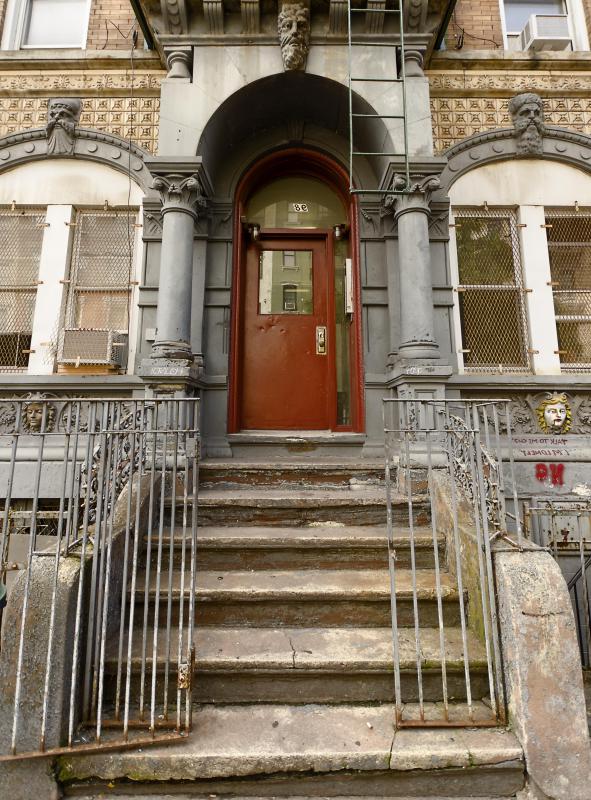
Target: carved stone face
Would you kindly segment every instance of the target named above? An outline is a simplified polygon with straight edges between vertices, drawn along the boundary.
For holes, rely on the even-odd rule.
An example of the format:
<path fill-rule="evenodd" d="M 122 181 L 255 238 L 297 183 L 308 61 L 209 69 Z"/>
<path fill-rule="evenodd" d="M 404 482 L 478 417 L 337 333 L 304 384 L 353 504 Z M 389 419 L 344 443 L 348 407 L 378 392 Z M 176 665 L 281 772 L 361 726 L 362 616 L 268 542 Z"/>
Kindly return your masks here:
<path fill-rule="evenodd" d="M 43 403 L 31 402 L 24 407 L 23 422 L 25 429 L 32 433 L 37 433 L 41 431 L 43 419 Z"/>
<path fill-rule="evenodd" d="M 546 406 L 544 410 L 544 417 L 548 430 L 554 432 L 560 432 L 564 426 L 567 418 L 567 411 L 565 403 L 554 403 Z"/>
<path fill-rule="evenodd" d="M 81 105 L 79 100 L 75 98 L 54 98 L 49 101 L 48 112 L 48 121 L 61 124 L 63 122 L 74 124 L 78 121 L 81 109 Z"/>
<path fill-rule="evenodd" d="M 278 17 L 278 29 L 284 66 L 288 70 L 305 69 L 306 60 L 309 46 L 310 29 L 308 9 L 301 3 L 283 5 Z"/>
<path fill-rule="evenodd" d="M 537 412 L 539 425 L 543 432 L 550 434 L 565 434 L 570 430 L 572 419 L 570 407 L 567 398 L 565 394 L 555 394 L 548 397 L 538 405 Z"/>
<path fill-rule="evenodd" d="M 532 93 L 526 93 L 512 98 L 509 104 L 509 109 L 514 127 L 517 141 L 517 153 L 542 153 L 543 135 L 545 131 L 543 104 L 540 97 Z"/>

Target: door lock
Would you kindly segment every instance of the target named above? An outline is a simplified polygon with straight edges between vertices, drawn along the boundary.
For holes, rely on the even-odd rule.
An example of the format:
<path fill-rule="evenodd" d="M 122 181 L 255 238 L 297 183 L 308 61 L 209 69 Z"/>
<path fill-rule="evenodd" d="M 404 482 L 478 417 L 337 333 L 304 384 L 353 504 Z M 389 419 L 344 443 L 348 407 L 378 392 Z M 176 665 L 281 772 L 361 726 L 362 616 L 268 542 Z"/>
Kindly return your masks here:
<path fill-rule="evenodd" d="M 327 331 L 326 326 L 316 326 L 316 354 L 321 355 L 326 355 L 326 333 Z"/>

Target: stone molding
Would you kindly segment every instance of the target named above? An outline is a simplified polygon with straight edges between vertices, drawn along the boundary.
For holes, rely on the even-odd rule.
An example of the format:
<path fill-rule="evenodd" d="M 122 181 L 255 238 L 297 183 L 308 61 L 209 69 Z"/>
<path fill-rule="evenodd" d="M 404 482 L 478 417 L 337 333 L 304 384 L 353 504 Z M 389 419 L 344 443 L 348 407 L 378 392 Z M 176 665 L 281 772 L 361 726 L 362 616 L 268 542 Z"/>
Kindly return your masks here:
<path fill-rule="evenodd" d="M 168 70 L 167 79 L 185 79 L 190 81 L 192 77 L 193 57 L 193 48 L 189 47 L 176 47 L 178 48 L 168 49 L 165 51 Z"/>
<path fill-rule="evenodd" d="M 404 213 L 413 212 L 430 213 L 430 205 L 433 192 L 439 189 L 441 185 L 439 177 L 435 175 L 411 175 L 409 188 L 405 191 L 406 183 L 406 176 L 401 174 L 395 174 L 392 183 L 392 188 L 400 193 L 385 195 L 382 207 L 382 215 L 393 213 L 396 220 Z"/>
<path fill-rule="evenodd" d="M 428 7 L 428 0 L 408 0 L 404 5 L 404 32 L 415 33 L 424 31 L 426 26 Z"/>
<path fill-rule="evenodd" d="M 569 164 L 591 174 L 591 137 L 556 126 L 545 126 L 545 130 L 541 152 L 534 154 L 519 154 L 514 129 L 497 129 L 474 135 L 454 145 L 445 154 L 449 162 L 441 174 L 441 185 L 446 194 L 454 182 L 460 177 L 472 169 L 485 164 L 515 158 L 534 158 L 554 160 Z"/>
<path fill-rule="evenodd" d="M 186 176 L 176 173 L 167 175 L 157 175 L 153 181 L 152 188 L 159 192 L 162 203 L 162 215 L 172 211 L 190 214 L 197 221 L 200 210 L 206 208 L 206 201 L 197 174 Z"/>
<path fill-rule="evenodd" d="M 43 158 L 63 158 L 86 159 L 104 164 L 126 174 L 130 171 L 134 180 L 144 191 L 148 191 L 152 183 L 152 177 L 146 166 L 145 161 L 149 154 L 140 148 L 114 135 L 84 128 L 76 127 L 73 153 L 48 153 L 48 141 L 45 128 L 37 128 L 0 138 L 0 171 Z"/>
<path fill-rule="evenodd" d="M 164 25 L 167 32 L 173 34 L 185 34 L 188 32 L 187 11 L 185 0 L 161 0 L 161 9 Z"/>

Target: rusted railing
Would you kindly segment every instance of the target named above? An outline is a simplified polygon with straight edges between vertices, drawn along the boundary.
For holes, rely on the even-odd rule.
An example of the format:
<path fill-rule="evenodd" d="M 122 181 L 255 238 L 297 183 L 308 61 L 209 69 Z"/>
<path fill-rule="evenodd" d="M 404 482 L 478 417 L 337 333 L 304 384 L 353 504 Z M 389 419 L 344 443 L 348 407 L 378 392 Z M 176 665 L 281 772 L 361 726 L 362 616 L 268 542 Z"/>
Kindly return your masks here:
<path fill-rule="evenodd" d="M 197 515 L 199 433 L 197 400 L 74 399 L 0 400 L 0 479 L 3 497 L 0 578 L 8 588 L 8 603 L 3 612 L 0 660 L 0 760 L 53 754 L 64 751 L 145 743 L 183 735 L 190 729 Z M 14 557 L 17 518 L 28 546 L 20 561 Z M 41 527 L 46 513 L 51 513 L 52 529 Z M 50 502 L 53 511 L 42 510 Z"/>

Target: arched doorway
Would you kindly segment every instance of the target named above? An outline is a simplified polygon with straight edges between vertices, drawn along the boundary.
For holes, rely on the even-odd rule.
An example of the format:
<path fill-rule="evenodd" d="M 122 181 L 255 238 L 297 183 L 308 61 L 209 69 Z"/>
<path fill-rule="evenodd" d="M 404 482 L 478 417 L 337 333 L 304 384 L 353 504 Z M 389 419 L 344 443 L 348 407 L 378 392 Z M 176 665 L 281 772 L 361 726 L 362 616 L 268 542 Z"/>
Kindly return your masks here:
<path fill-rule="evenodd" d="M 361 431 L 362 401 L 360 351 L 359 286 L 357 271 L 357 234 L 355 201 L 348 196 L 346 174 L 341 167 L 317 152 L 294 148 L 262 159 L 242 180 L 236 192 L 229 426 L 231 432 L 247 430 L 310 430 Z"/>

